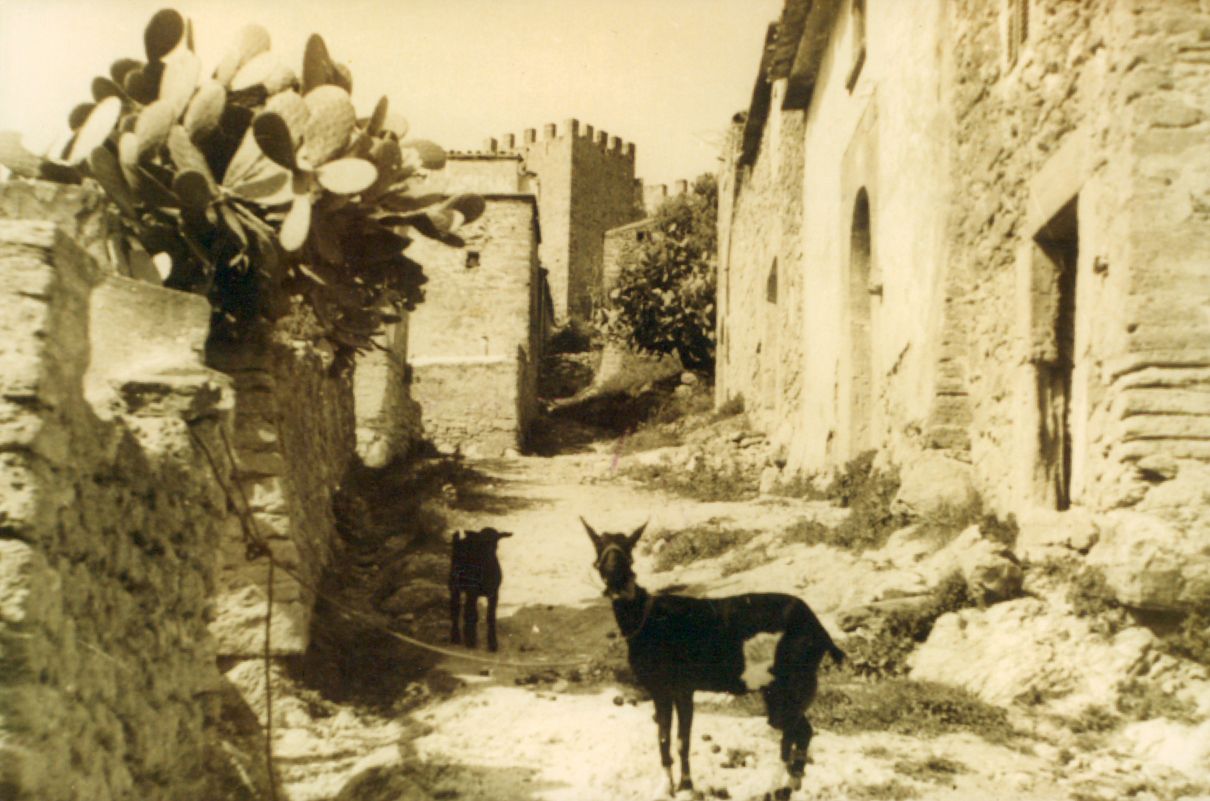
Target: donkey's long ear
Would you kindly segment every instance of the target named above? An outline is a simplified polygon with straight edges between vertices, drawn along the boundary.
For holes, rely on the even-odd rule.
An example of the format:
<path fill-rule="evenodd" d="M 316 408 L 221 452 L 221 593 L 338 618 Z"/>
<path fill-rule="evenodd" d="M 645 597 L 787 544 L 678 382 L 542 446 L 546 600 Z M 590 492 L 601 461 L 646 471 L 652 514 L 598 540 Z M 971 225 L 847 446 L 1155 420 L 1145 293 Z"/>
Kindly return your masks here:
<path fill-rule="evenodd" d="M 647 520 L 630 534 L 627 541 L 630 548 L 634 548 L 638 542 L 649 522 Z"/>
<path fill-rule="evenodd" d="M 588 523 L 582 516 L 580 520 L 593 543 L 594 547 L 599 551 L 601 547 L 601 540 L 600 536 Z"/>

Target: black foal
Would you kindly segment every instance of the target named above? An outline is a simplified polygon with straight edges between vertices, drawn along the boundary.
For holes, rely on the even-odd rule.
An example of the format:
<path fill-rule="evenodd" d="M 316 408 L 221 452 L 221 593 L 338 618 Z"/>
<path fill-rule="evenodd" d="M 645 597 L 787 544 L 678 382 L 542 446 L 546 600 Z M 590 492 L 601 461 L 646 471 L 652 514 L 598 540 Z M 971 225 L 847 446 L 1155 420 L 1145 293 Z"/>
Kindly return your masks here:
<path fill-rule="evenodd" d="M 498 649 L 496 614 L 499 590 L 502 580 L 502 573 L 497 554 L 497 544 L 500 539 L 512 536 L 511 532 L 501 532 L 489 527 L 478 531 L 456 532 L 452 542 L 449 582 L 451 627 L 451 641 L 455 643 L 463 642 L 470 647 L 475 647 L 477 639 L 476 632 L 478 616 L 477 605 L 480 596 L 487 597 L 487 629 L 488 647 L 492 652 Z M 460 609 L 462 616 L 462 631 L 458 630 Z"/>
<path fill-rule="evenodd" d="M 781 755 L 790 775 L 789 789 L 800 787 L 812 730 L 804 713 L 815 696 L 818 670 L 825 653 L 839 663 L 845 658 L 809 607 L 797 597 L 778 593 L 754 593 L 714 599 L 700 599 L 674 595 L 652 595 L 636 584 L 632 554 L 646 524 L 628 535 L 613 533 L 599 534 L 581 518 L 596 550 L 595 566 L 605 584 L 605 595 L 611 599 L 618 626 L 628 642 L 630 665 L 639 683 L 650 693 L 654 701 L 661 760 L 668 777 L 669 793 L 693 788 L 689 762 L 694 690 L 742 694 L 760 688 L 765 702 L 768 724 L 781 732 Z M 760 633 L 781 633 L 771 667 L 749 685 L 743 644 Z M 680 786 L 674 784 L 670 741 L 673 708 L 678 718 L 677 731 L 681 772 Z"/>

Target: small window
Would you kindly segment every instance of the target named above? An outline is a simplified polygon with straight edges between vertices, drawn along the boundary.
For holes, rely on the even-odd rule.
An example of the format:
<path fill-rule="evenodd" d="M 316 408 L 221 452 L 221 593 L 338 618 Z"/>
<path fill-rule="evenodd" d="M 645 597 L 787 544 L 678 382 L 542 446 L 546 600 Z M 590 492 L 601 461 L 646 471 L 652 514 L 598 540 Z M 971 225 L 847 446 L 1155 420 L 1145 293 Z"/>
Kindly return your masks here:
<path fill-rule="evenodd" d="M 643 242 L 646 238 L 646 232 L 642 231 L 638 231 L 636 234 L 636 241 Z"/>
<path fill-rule="evenodd" d="M 1006 51 L 1008 67 L 1012 67 L 1019 61 L 1021 52 L 1028 41 L 1029 35 L 1029 24 L 1030 0 L 1006 0 L 1007 23 L 1005 27 L 1007 42 Z"/>
<path fill-rule="evenodd" d="M 769 272 L 766 285 L 766 301 L 771 304 L 776 304 L 778 301 L 778 274 L 777 260 L 775 259 Z"/>
<path fill-rule="evenodd" d="M 858 80 L 866 58 L 866 0 L 852 0 L 851 7 L 852 37 L 853 44 L 852 51 L 852 62 L 846 82 L 846 87 L 848 91 L 852 92 Z"/>
<path fill-rule="evenodd" d="M 478 251 L 468 250 L 466 253 L 466 258 L 465 265 L 466 269 L 472 269 L 477 268 L 480 264 L 480 254 Z"/>

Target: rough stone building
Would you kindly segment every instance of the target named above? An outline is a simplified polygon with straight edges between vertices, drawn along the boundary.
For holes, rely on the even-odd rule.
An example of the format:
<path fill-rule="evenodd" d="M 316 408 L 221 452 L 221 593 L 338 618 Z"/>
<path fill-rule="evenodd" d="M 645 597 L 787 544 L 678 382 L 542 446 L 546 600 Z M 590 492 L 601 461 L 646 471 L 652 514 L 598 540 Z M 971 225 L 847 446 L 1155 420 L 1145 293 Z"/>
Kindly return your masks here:
<path fill-rule="evenodd" d="M 550 298 L 539 262 L 539 206 L 519 156 L 512 154 L 451 154 L 440 187 L 447 192 L 475 191 L 486 199 L 485 214 L 459 232 L 468 244 L 461 250 L 418 240 L 408 252 L 424 266 L 428 279 L 425 302 L 409 316 L 408 363 L 412 399 L 419 404 L 424 437 L 443 448 L 460 448 L 464 453 L 495 456 L 524 446 L 529 425 L 537 410 L 537 379 L 544 341 L 551 324 Z"/>
<path fill-rule="evenodd" d="M 1001 511 L 1081 508 L 1099 513 L 1124 506 L 1206 532 L 1210 413 L 1210 13 L 1195 0 L 912 0 L 789 0 L 770 32 L 750 107 L 733 125 L 720 182 L 719 402 L 739 396 L 797 470 L 833 467 L 872 447 L 905 466 L 931 449 L 967 464 L 982 495 Z"/>
<path fill-rule="evenodd" d="M 685 180 L 678 180 L 672 186 L 671 192 L 666 184 L 642 184 L 641 188 L 644 218 L 609 230 L 604 233 L 603 248 L 602 291 L 606 296 L 614 286 L 624 263 L 630 259 L 636 250 L 638 243 L 643 241 L 652 229 L 654 222 L 652 218 L 662 203 L 670 197 L 685 194 L 688 190 L 689 182 Z"/>
<path fill-rule="evenodd" d="M 573 320 L 586 323 L 591 317 L 593 302 L 601 287 L 603 263 L 603 237 L 607 230 L 642 218 L 640 191 L 635 175 L 635 145 L 573 119 L 565 120 L 561 133 L 554 124 L 545 124 L 540 140 L 535 129 L 528 129 L 520 136 L 506 134 L 501 140 L 489 139 L 484 149 L 489 153 L 514 154 L 521 156 L 524 170 L 534 178 L 543 233 L 539 259 L 548 273 L 557 325 Z"/>

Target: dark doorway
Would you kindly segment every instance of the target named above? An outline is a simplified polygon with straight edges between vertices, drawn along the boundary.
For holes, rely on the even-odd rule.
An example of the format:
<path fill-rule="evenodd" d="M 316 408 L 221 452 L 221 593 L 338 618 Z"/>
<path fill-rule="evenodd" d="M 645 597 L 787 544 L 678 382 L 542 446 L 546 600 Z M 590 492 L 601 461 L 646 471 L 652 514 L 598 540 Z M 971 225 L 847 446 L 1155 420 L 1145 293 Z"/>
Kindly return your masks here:
<path fill-rule="evenodd" d="M 1075 364 L 1076 288 L 1079 247 L 1077 199 L 1073 197 L 1035 236 L 1035 241 L 1044 257 L 1041 267 L 1050 274 L 1046 276 L 1052 297 L 1044 304 L 1050 320 L 1044 331 L 1050 341 L 1044 351 L 1046 357 L 1036 361 L 1037 397 L 1039 412 L 1039 466 L 1045 482 L 1045 491 L 1059 511 L 1067 509 L 1071 501 L 1072 450 L 1070 417 L 1073 373 Z"/>

